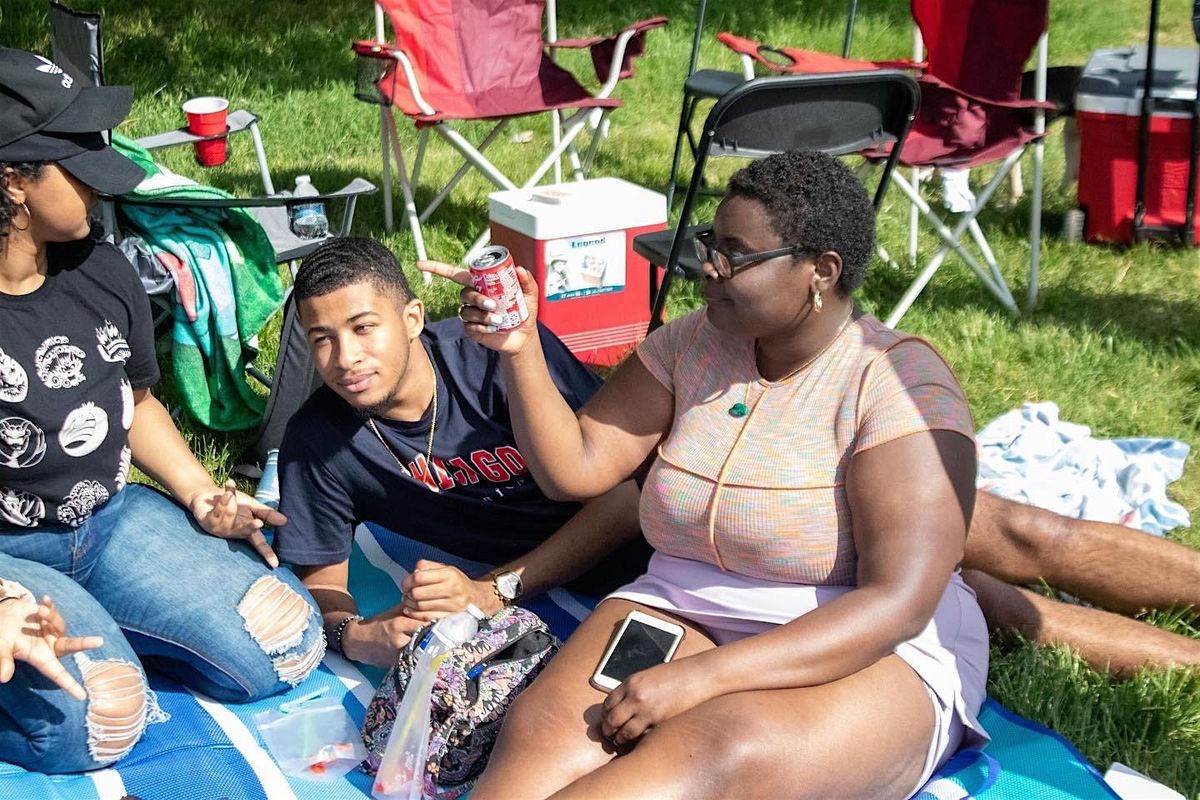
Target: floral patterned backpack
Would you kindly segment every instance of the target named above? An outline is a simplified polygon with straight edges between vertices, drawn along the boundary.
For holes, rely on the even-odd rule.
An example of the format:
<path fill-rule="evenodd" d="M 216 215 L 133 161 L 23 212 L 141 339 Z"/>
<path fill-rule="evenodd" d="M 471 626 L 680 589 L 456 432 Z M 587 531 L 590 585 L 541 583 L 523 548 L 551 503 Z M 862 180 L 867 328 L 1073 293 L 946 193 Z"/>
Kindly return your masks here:
<path fill-rule="evenodd" d="M 559 643 L 539 616 L 525 609 L 511 605 L 481 623 L 476 637 L 450 652 L 439 667 L 433 686 L 429 751 L 423 796 L 428 800 L 453 800 L 467 792 L 485 767 L 508 707 L 557 651 Z M 397 664 L 388 671 L 367 710 L 362 735 L 369 754 L 362 768 L 373 776 L 379 767 L 399 706 L 412 677 L 420 647 L 433 625 L 419 629 L 398 656 Z"/>

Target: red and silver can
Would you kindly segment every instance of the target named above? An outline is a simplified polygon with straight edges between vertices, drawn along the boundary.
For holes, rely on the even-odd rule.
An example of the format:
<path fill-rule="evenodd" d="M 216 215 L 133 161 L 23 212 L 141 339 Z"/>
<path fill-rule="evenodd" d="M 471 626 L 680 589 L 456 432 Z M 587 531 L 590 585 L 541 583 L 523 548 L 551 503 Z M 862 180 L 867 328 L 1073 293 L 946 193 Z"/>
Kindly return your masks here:
<path fill-rule="evenodd" d="M 514 262 L 508 249 L 499 245 L 492 245 L 483 249 L 469 263 L 472 279 L 476 290 L 496 302 L 496 312 L 504 318 L 496 326 L 497 330 L 509 330 L 520 326 L 529 316 L 527 307 L 518 279 Z"/>

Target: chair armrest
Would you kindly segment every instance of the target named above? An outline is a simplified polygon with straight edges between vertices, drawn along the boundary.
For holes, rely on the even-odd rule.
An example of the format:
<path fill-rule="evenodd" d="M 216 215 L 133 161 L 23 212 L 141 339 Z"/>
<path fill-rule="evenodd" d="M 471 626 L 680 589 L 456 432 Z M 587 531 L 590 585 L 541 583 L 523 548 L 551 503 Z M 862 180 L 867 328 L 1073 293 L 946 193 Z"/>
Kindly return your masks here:
<path fill-rule="evenodd" d="M 546 43 L 547 47 L 553 49 L 578 49 L 589 48 L 596 77 L 605 86 L 597 93 L 597 97 L 608 97 L 619 80 L 630 77 L 634 74 L 633 60 L 645 53 L 645 32 L 668 25 L 668 18 L 660 16 L 631 23 L 615 34 L 607 37 L 591 37 L 572 39 L 562 39 L 552 43 Z"/>
<path fill-rule="evenodd" d="M 380 42 L 368 40 L 361 40 L 353 43 L 351 48 L 357 57 L 391 60 L 395 62 L 394 69 L 380 77 L 380 82 L 388 79 L 395 80 L 397 73 L 402 75 L 414 102 L 424 115 L 435 116 L 438 112 L 427 102 L 422 93 L 411 60 L 402 48 Z"/>
<path fill-rule="evenodd" d="M 954 86 L 929 75 L 922 75 L 917 78 L 919 83 L 929 85 L 947 91 L 983 106 L 1007 109 L 1017 111 L 1053 111 L 1058 108 L 1054 102 L 1020 98 L 1010 101 L 1005 101 L 981 97 L 964 91 Z"/>
<path fill-rule="evenodd" d="M 227 118 L 227 133 L 208 136 L 198 136 L 192 133 L 184 126 L 177 129 L 137 139 L 135 143 L 147 150 L 161 149 L 167 147 L 176 146 L 214 139 L 246 131 L 259 120 L 257 116 L 248 110 L 239 109 L 230 113 Z"/>
<path fill-rule="evenodd" d="M 744 59 L 750 59 L 771 73 L 786 74 L 798 73 L 802 74 L 863 71 L 880 69 L 884 66 L 874 62 L 844 58 L 824 52 L 785 47 L 775 47 L 727 32 L 717 34 L 717 40 Z"/>
<path fill-rule="evenodd" d="M 311 196 L 298 197 L 287 195 L 258 196 L 249 198 L 233 197 L 192 198 L 186 197 L 146 197 L 134 195 L 123 195 L 118 200 L 118 204 L 164 207 L 195 208 L 226 208 L 285 207 L 314 202 L 324 202 L 334 200 L 355 200 L 360 196 L 377 192 L 376 186 L 363 178 L 355 178 L 345 186 L 334 192 Z"/>

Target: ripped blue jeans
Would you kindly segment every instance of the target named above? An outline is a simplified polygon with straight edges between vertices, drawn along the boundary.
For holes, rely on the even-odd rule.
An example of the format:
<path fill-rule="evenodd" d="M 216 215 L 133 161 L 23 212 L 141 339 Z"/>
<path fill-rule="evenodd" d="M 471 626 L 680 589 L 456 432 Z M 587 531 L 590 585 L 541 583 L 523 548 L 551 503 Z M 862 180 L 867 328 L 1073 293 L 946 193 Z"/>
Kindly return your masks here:
<path fill-rule="evenodd" d="M 319 663 L 325 650 L 322 623 L 317 607 L 298 579 L 284 567 L 272 571 L 248 545 L 204 534 L 186 510 L 161 493 L 144 486 L 130 484 L 78 528 L 52 524 L 28 531 L 0 531 L 0 577 L 20 582 L 36 596 L 50 595 L 65 620 L 69 636 L 101 635 L 104 646 L 62 659 L 67 669 L 85 688 L 88 698 L 78 702 L 19 660 L 12 681 L 0 685 L 0 760 L 45 773 L 77 772 L 109 765 L 128 753 L 158 712 L 145 680 L 147 667 L 222 702 L 247 702 L 278 692 L 303 680 Z"/>

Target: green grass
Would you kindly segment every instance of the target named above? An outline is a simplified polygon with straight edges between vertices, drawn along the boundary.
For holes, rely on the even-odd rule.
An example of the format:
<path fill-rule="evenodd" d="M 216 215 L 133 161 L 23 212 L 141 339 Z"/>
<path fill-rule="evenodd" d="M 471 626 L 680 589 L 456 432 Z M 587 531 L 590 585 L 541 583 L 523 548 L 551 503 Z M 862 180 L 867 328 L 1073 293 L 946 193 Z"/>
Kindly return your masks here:
<path fill-rule="evenodd" d="M 1097 436 L 1168 436 L 1200 444 L 1200 260 L 1196 252 L 1147 246 L 1124 248 L 1069 246 L 1056 239 L 1064 213 L 1074 205 L 1073 190 L 1059 189 L 1063 158 L 1055 129 L 1048 145 L 1041 301 L 1034 315 L 1008 317 L 959 261 L 950 259 L 904 320 L 902 327 L 931 339 L 944 353 L 965 385 L 977 426 L 1025 401 L 1054 400 L 1067 420 L 1089 425 Z M 319 188 L 334 189 L 358 174 L 379 181 L 378 111 L 353 99 L 350 41 L 372 34 L 370 4 L 305 0 L 150 0 L 78 0 L 79 7 L 104 12 L 107 80 L 136 86 L 137 101 L 123 132 L 137 137 L 180 125 L 182 100 L 197 94 L 219 94 L 259 114 L 277 186 L 289 186 L 296 173 L 310 173 Z M 1009 707 L 1061 730 L 1100 768 L 1117 759 L 1200 798 L 1200 679 L 1194 671 L 1149 672 L 1122 684 L 1095 673 L 1068 653 L 1015 642 L 995 646 L 990 692 Z M 595 170 L 656 188 L 665 185 L 694 8 L 691 0 L 561 0 L 560 35 L 606 33 L 635 17 L 667 14 L 674 23 L 650 35 L 650 53 L 638 63 L 638 75 L 618 90 L 627 105 L 613 115 L 611 137 L 601 148 Z M 713 2 L 708 27 L 799 46 L 838 50 L 845 0 Z M 1092 49 L 1142 42 L 1149 14 L 1144 0 L 1055 0 L 1052 4 L 1050 64 L 1082 64 Z M 434 257 L 456 260 L 485 222 L 488 184 L 472 175 L 426 227 L 429 250 Z M 853 54 L 863 57 L 903 57 L 911 47 L 907 4 L 899 0 L 862 3 Z M 1011 209 L 988 212 L 986 225 L 1017 298 L 1024 298 L 1028 216 L 1024 200 Z M 178 171 L 239 193 L 254 193 L 258 179 L 248 139 L 231 141 L 231 161 L 220 169 L 200 170 L 183 150 L 163 154 L 164 163 Z M 0 42 L 49 52 L 43 4 L 38 0 L 6 0 L 0 10 Z M 876 264 L 859 301 L 868 309 L 885 314 L 910 280 L 914 269 Z M 211 434 L 184 420 L 181 426 L 208 467 L 224 475 L 245 438 Z M 407 234 L 383 232 L 378 195 L 360 205 L 355 232 L 379 237 L 410 264 L 415 252 Z M 880 220 L 880 240 L 895 254 L 905 251 L 907 212 L 899 192 L 891 192 Z M 1185 45 L 1192 41 L 1187 0 L 1163 0 L 1159 44 Z M 519 176 L 539 161 L 539 147 L 501 141 L 490 152 L 503 170 Z M 1170 493 L 1195 515 L 1200 504 L 1200 474 L 1193 459 Z M 425 186 L 438 186 L 456 167 L 445 147 L 437 146 L 427 161 Z M 446 284 L 423 290 L 434 317 L 451 314 L 456 293 Z M 735 60 L 707 36 L 700 64 L 735 69 Z M 1197 632 L 1182 615 L 1154 615 L 1155 624 L 1196 637 Z M 692 287 L 680 287 L 669 308 L 675 314 L 699 304 Z M 546 119 L 517 121 L 513 127 L 546 134 Z M 1200 547 L 1196 528 L 1172 533 L 1177 540 Z M 272 327 L 264 335 L 264 362 L 272 359 Z M 565 62 L 580 74 L 591 74 L 582 57 Z M 936 245 L 928 235 L 920 240 L 926 258 Z"/>

